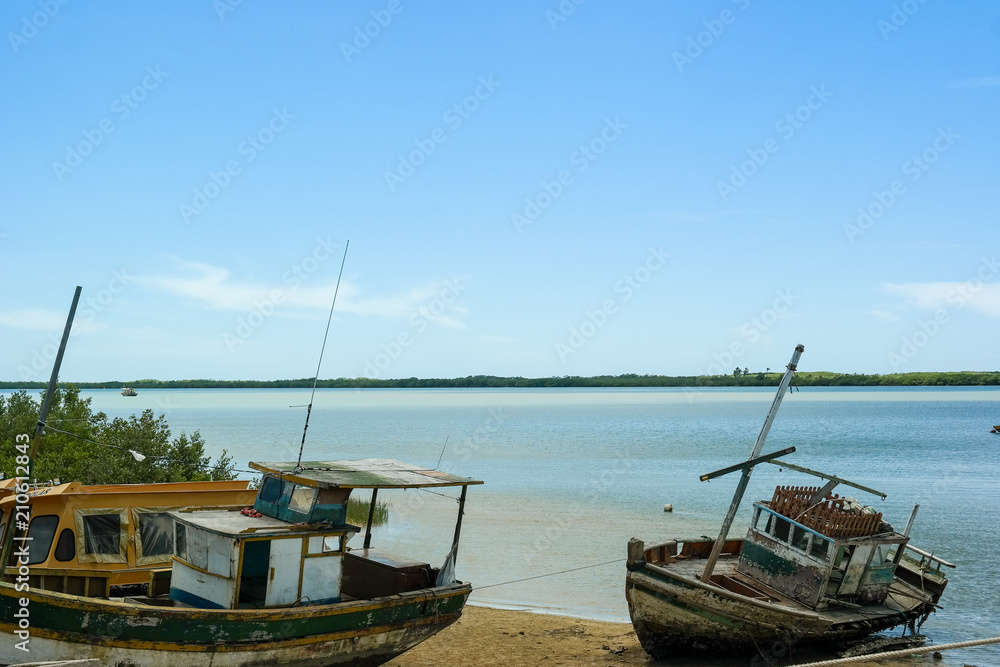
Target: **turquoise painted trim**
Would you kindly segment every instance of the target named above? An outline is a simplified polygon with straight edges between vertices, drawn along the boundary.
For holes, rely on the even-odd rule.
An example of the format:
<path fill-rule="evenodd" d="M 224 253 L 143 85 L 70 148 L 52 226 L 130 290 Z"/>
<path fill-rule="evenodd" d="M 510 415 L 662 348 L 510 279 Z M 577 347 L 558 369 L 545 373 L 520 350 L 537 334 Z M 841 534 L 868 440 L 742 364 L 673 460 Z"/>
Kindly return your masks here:
<path fill-rule="evenodd" d="M 205 609 L 226 609 L 226 607 L 189 592 L 171 586 L 169 595 L 171 600 L 190 605 L 194 607 Z"/>

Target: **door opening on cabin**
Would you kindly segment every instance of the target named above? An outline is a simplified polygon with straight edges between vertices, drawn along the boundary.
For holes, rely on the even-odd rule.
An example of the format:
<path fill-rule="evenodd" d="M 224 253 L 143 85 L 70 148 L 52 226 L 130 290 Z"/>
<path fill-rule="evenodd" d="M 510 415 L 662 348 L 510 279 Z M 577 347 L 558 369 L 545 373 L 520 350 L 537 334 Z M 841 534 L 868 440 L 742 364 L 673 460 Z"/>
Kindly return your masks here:
<path fill-rule="evenodd" d="M 243 549 L 242 568 L 240 573 L 239 606 L 256 607 L 264 607 L 265 603 L 270 565 L 270 540 L 244 541 Z"/>

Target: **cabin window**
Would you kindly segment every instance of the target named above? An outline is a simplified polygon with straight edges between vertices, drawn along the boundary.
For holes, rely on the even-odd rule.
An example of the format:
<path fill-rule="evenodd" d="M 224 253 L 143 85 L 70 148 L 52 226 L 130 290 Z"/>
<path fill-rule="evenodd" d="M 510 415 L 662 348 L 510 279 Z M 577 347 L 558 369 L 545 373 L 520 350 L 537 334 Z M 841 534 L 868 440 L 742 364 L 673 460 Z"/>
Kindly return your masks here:
<path fill-rule="evenodd" d="M 129 526 L 128 511 L 124 508 L 103 508 L 99 509 L 74 509 L 76 546 L 76 558 L 81 563 L 126 563 L 127 530 Z"/>
<path fill-rule="evenodd" d="M 323 539 L 323 552 L 330 552 L 341 551 L 342 547 L 342 536 L 337 535 L 335 536 L 325 536 Z"/>
<path fill-rule="evenodd" d="M 42 563 L 47 559 L 59 522 L 59 517 L 55 515 L 47 515 L 33 518 L 29 525 L 27 536 L 30 540 L 30 547 L 28 565 Z"/>
<path fill-rule="evenodd" d="M 794 526 L 792 532 L 792 538 L 791 543 L 793 547 L 805 551 L 809 551 L 809 546 L 810 532 L 799 526 Z"/>
<path fill-rule="evenodd" d="M 872 566 L 882 565 L 883 564 L 890 560 L 890 551 L 894 545 L 879 544 L 875 547 L 871 562 Z"/>
<path fill-rule="evenodd" d="M 154 561 L 168 560 L 173 551 L 173 520 L 167 512 L 148 512 L 142 511 L 137 513 L 138 533 L 137 552 L 138 564 L 144 564 Z"/>
<path fill-rule="evenodd" d="M 186 534 L 186 528 L 184 524 L 179 523 L 175 523 L 174 530 L 175 530 L 174 555 L 183 560 L 187 561 Z"/>
<path fill-rule="evenodd" d="M 61 532 L 55 548 L 54 556 L 57 561 L 64 562 L 73 560 L 76 556 L 76 540 L 73 530 L 69 528 L 65 528 Z"/>
<path fill-rule="evenodd" d="M 818 536 L 814 535 L 812 544 L 810 550 L 811 555 L 817 558 L 824 559 L 828 558 L 829 541 Z"/>
<path fill-rule="evenodd" d="M 115 514 L 97 514 L 83 516 L 85 554 L 120 554 L 121 517 L 116 513 Z"/>
<path fill-rule="evenodd" d="M 779 540 L 788 543 L 791 525 L 789 521 L 777 515 L 770 515 L 767 527 L 767 532 Z"/>
<path fill-rule="evenodd" d="M 296 486 L 289 499 L 288 509 L 295 512 L 303 514 L 308 514 L 311 510 L 317 494 L 317 489 L 312 487 L 304 486 Z"/>
<path fill-rule="evenodd" d="M 281 494 L 281 481 L 274 477 L 265 477 L 259 494 L 260 500 L 272 504 L 277 502 Z"/>

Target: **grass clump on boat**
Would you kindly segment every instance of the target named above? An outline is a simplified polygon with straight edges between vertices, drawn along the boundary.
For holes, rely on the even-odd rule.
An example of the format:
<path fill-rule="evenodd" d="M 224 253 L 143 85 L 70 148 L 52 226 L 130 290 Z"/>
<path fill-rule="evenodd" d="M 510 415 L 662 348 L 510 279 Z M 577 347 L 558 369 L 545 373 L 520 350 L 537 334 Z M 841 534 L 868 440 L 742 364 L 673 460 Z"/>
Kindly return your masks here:
<path fill-rule="evenodd" d="M 368 497 L 355 498 L 351 497 L 348 501 L 347 514 L 347 523 L 363 527 L 367 525 L 369 510 L 371 502 Z M 382 501 L 376 501 L 373 519 L 373 526 L 379 526 L 388 522 L 389 516 L 389 503 Z"/>

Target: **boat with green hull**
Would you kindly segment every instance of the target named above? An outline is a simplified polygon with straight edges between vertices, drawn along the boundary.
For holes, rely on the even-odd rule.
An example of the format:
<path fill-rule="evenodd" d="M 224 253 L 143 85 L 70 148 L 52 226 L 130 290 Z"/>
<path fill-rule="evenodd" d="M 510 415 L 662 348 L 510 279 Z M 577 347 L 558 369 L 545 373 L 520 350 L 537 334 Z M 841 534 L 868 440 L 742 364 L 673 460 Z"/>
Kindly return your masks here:
<path fill-rule="evenodd" d="M 148 583 L 144 594 L 109 598 L 106 587 L 93 596 L 68 594 L 54 577 L 32 578 L 30 566 L 18 563 L 24 546 L 42 548 L 41 517 L 33 517 L 26 531 L 15 529 L 0 592 L 0 629 L 15 638 L 0 648 L 0 663 L 91 658 L 122 667 L 161 667 L 297 665 L 313 667 L 383 664 L 459 619 L 472 586 L 456 579 L 454 573 L 467 488 L 482 482 L 391 460 L 369 459 L 358 461 L 319 461 L 295 463 L 250 463 L 264 474 L 253 506 L 241 509 L 189 509 L 164 513 L 173 521 L 171 568 L 146 568 Z M 444 564 L 440 568 L 372 547 L 372 518 L 379 490 L 461 487 L 454 537 Z M 352 547 L 349 541 L 363 529 L 346 523 L 346 505 L 353 489 L 370 489 L 372 506 L 362 545 Z M 87 536 L 83 543 L 99 549 L 102 544 L 118 545 L 118 536 Z"/>
<path fill-rule="evenodd" d="M 763 456 L 761 450 L 804 349 L 801 345 L 796 348 L 749 458 L 744 462 L 700 476 L 703 482 L 734 472 L 743 473 L 717 539 L 672 540 L 649 546 L 634 538 L 629 542 L 625 591 L 632 622 L 641 645 L 656 660 L 694 655 L 735 657 L 757 654 L 768 662 L 793 646 L 829 648 L 901 625 L 915 635 L 928 616 L 935 611 L 948 580 L 940 569 L 954 565 L 909 544 L 909 532 L 919 506 L 915 507 L 906 528 L 899 533 L 871 508 L 831 492 L 838 485 L 847 485 L 885 498 L 885 494 L 832 475 L 811 470 L 778 459 L 796 450 L 792 447 Z M 743 540 L 727 537 L 755 465 L 770 463 L 825 479 L 824 486 L 777 486 L 771 499 L 754 503 L 751 523 Z"/>

